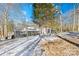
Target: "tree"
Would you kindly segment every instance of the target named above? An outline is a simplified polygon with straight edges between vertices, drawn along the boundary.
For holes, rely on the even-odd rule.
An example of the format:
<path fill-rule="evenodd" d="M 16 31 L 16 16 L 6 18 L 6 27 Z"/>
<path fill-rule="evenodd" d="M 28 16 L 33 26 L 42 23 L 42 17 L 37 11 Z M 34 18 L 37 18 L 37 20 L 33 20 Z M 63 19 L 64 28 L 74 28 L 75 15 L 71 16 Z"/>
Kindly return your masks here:
<path fill-rule="evenodd" d="M 47 25 L 48 27 L 53 27 L 53 30 L 56 25 L 59 26 L 57 25 L 58 23 L 55 21 L 55 14 L 56 14 L 56 10 L 54 4 L 51 4 L 51 3 L 43 3 L 41 4 L 41 3 L 35 3 L 35 4 L 33 4 L 33 8 L 35 9 L 33 11 L 35 12 L 33 14 L 34 14 L 34 20 L 32 21 L 40 26 L 42 26 L 42 25 L 49 24 Z M 54 23 L 56 23 L 55 25 Z M 50 25 L 49 25 L 50 24 Z"/>
<path fill-rule="evenodd" d="M 1 19 L 2 23 L 1 26 L 2 38 L 4 36 L 5 38 L 8 34 L 8 32 L 13 32 L 14 28 L 13 25 L 14 27 L 14 25 L 11 20 L 18 19 L 16 20 L 20 20 L 21 18 L 21 20 L 24 19 L 24 14 L 23 13 L 20 8 L 20 4 L 11 4 L 7 3 L 9 4 L 0 4 L 0 13 L 1 11 L 0 15 L 2 16 Z M 22 17 L 23 17 L 23 18 L 22 18 Z"/>
<path fill-rule="evenodd" d="M 9 20 L 7 24 L 7 32 L 13 32 L 14 30 L 14 21 L 13 20 Z"/>

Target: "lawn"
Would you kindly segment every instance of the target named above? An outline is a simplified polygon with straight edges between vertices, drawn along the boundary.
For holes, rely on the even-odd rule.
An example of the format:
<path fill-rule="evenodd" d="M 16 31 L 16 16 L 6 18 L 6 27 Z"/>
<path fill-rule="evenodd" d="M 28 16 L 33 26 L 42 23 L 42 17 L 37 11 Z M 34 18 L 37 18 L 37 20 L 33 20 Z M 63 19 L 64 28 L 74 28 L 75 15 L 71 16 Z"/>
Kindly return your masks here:
<path fill-rule="evenodd" d="M 77 47 L 72 44 L 65 41 L 61 39 L 57 39 L 59 40 L 55 40 L 51 42 L 46 41 L 42 41 L 41 44 L 40 44 L 43 51 L 43 55 L 52 56 L 74 56 L 79 55 L 79 47 Z"/>

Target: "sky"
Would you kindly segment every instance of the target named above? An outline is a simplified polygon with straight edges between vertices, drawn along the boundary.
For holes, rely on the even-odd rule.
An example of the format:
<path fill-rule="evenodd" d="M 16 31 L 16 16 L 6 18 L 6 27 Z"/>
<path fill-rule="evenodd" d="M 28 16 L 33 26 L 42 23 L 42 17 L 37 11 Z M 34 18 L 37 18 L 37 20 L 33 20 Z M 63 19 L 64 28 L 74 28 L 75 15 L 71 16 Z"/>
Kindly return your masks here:
<path fill-rule="evenodd" d="M 32 21 L 33 11 L 33 9 L 32 4 L 28 3 L 21 3 L 23 4 L 19 4 L 21 9 L 21 10 L 25 16 L 25 20 L 28 21 Z"/>
<path fill-rule="evenodd" d="M 4 10 L 7 10 L 8 14 L 8 19 L 13 20 L 16 22 L 22 22 L 19 20 L 22 20 L 31 21 L 33 14 L 33 9 L 32 4 L 28 3 L 19 3 L 7 4 L 1 3 L 0 6 L 0 16 L 4 13 Z M 22 15 L 23 15 L 23 16 L 22 17 Z M 2 18 L 0 18 L 0 19 L 1 19 Z"/>
<path fill-rule="evenodd" d="M 22 9 L 25 14 L 27 19 L 25 20 L 29 21 L 33 20 L 31 18 L 33 15 L 33 9 L 32 4 L 27 3 L 29 4 L 23 4 L 25 3 L 21 4 Z M 74 8 L 73 4 L 68 3 L 65 3 L 61 4 L 61 5 L 60 9 L 63 14 L 64 14 L 68 11 Z M 59 6 L 58 3 L 57 6 Z"/>
<path fill-rule="evenodd" d="M 26 20 L 28 21 L 29 19 L 29 21 L 33 19 L 31 19 L 33 15 L 33 9 L 32 4 L 28 3 L 29 4 L 23 4 L 25 3 L 21 4 L 21 7 L 23 12 L 26 16 Z"/>
<path fill-rule="evenodd" d="M 73 10 L 74 10 L 74 3 L 63 3 L 62 5 L 61 3 L 60 10 L 62 13 L 62 18 L 63 22 L 67 24 L 68 24 L 72 21 L 68 21 L 72 19 L 71 17 L 70 19 L 69 12 Z M 58 3 L 57 6 L 59 6 Z M 63 20 L 63 19 L 64 19 L 65 20 Z"/>
<path fill-rule="evenodd" d="M 69 3 L 64 3 L 61 5 L 61 9 L 62 13 L 66 13 L 69 9 L 70 10 L 74 8 L 74 5 Z"/>
<path fill-rule="evenodd" d="M 33 6 L 32 6 L 32 3 L 21 3 L 21 4 L 18 4 L 22 12 L 24 14 L 24 18 L 26 21 L 32 21 L 32 16 L 33 16 Z M 69 10 L 73 9 L 74 6 L 73 6 L 73 4 L 69 4 L 69 3 L 64 3 L 60 5 L 60 10 L 61 10 L 62 14 L 65 14 L 67 11 L 69 11 Z M 13 16 L 13 18 L 16 18 L 14 16 L 16 16 L 17 17 L 16 15 L 16 12 L 11 11 L 11 18 Z M 59 4 L 56 3 L 57 6 L 59 6 Z M 23 18 L 20 16 L 20 18 Z M 15 6 L 17 5 L 15 4 Z M 13 15 L 15 15 L 13 16 Z M 3 4 L 4 5 L 4 4 Z M 1 7 L 0 7 L 1 8 Z M 15 7 L 14 8 L 15 8 Z M 16 7 L 17 8 L 17 7 Z M 21 14 L 20 14 L 21 15 Z M 19 19 L 19 18 L 18 18 Z M 16 19 L 15 19 L 16 20 Z M 21 20 L 22 20 L 22 19 Z"/>

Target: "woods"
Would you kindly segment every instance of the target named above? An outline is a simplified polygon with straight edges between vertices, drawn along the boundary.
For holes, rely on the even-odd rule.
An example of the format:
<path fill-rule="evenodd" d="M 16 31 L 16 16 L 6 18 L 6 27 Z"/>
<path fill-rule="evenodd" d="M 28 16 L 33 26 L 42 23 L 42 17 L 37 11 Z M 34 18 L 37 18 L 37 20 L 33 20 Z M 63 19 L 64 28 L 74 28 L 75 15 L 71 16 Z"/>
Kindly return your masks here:
<path fill-rule="evenodd" d="M 38 28 L 50 28 L 56 32 L 72 32 L 77 31 L 78 33 L 79 29 L 79 6 L 78 2 L 76 5 L 75 3 L 69 4 L 73 6 L 73 9 L 69 10 L 68 11 L 64 13 L 62 12 L 62 8 L 63 4 L 46 3 L 33 3 L 35 4 L 31 4 L 32 8 L 33 8 L 32 13 L 32 17 L 28 17 L 32 19 L 31 21 L 38 26 L 40 27 Z M 22 5 L 20 4 L 3 4 L 5 5 L 1 4 L 0 5 L 1 8 L 0 9 L 1 14 L 0 15 L 0 33 L 2 37 L 5 36 L 5 37 L 7 36 L 9 32 L 13 32 L 13 31 L 18 29 L 16 28 L 24 29 L 22 28 L 27 28 L 29 26 L 27 20 L 26 22 L 26 18 L 29 16 L 27 14 L 27 17 L 23 11 L 22 11 L 20 7 Z M 30 6 L 29 3 L 28 5 Z M 2 6 L 4 7 L 1 7 Z M 21 25 L 18 25 L 19 24 Z"/>
<path fill-rule="evenodd" d="M 56 22 L 56 18 L 55 13 L 56 15 L 56 9 L 54 5 L 55 4 L 50 4 L 42 3 L 44 4 L 38 3 L 40 4 L 33 4 L 34 10 L 32 11 L 34 11 L 33 15 L 34 13 L 34 18 L 33 22 L 37 24 L 41 27 L 42 26 L 51 28 L 57 30 L 58 28 L 58 23 Z"/>
<path fill-rule="evenodd" d="M 33 4 L 34 10 L 33 9 L 34 13 L 34 18 L 33 22 L 37 24 L 41 27 L 41 26 L 48 27 L 49 27 L 58 32 L 65 32 L 70 31 L 68 32 L 74 31 L 72 32 L 77 31 L 79 31 L 79 14 L 78 16 L 79 12 L 78 13 L 79 10 L 79 4 L 73 3 L 69 4 L 73 6 L 73 10 L 71 10 L 67 11 L 64 15 L 62 12 L 62 8 L 60 7 L 64 5 L 62 4 L 56 4 L 58 5 L 54 4 L 49 3 L 51 4 L 42 3 L 44 4 L 38 3 L 40 4 Z"/>
<path fill-rule="evenodd" d="M 21 10 L 20 6 L 18 5 L 20 4 L 11 4 L 7 3 L 9 4 L 0 4 L 0 8 L 1 6 L 0 10 L 1 14 L 0 15 L 0 35 L 3 39 L 3 37 L 7 37 L 7 36 L 12 34 L 14 32 L 16 25 L 17 22 L 16 21 L 21 22 L 24 18 L 25 20 L 25 17 L 22 11 Z M 17 20 L 15 20 L 15 19 L 16 19 Z M 22 20 L 21 21 L 21 19 L 22 19 Z M 25 23 L 24 22 L 24 24 L 25 24 Z"/>

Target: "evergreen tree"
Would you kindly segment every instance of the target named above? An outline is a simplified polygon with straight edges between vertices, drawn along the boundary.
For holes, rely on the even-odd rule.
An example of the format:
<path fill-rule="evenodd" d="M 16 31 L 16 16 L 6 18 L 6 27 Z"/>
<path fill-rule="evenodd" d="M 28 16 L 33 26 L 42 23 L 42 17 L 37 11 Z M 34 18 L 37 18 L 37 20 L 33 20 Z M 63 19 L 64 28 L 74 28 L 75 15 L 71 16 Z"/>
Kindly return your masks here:
<path fill-rule="evenodd" d="M 33 22 L 39 25 L 39 26 L 46 25 L 49 27 L 50 27 L 54 29 L 55 27 L 55 30 L 57 26 L 58 28 L 58 24 L 55 20 L 56 9 L 54 5 L 55 4 L 47 3 L 37 3 L 33 4 L 34 11 L 33 9 L 34 12 L 33 15 L 34 13 L 34 18 Z"/>

